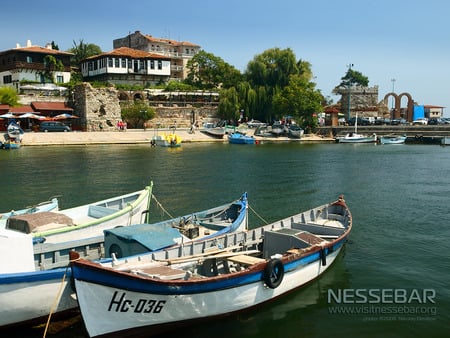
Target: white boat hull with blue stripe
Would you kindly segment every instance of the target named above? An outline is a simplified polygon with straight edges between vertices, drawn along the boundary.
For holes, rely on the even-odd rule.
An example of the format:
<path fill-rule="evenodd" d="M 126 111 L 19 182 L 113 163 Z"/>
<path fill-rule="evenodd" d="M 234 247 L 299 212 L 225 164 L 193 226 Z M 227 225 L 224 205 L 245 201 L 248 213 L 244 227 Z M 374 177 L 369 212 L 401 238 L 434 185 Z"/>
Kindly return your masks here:
<path fill-rule="evenodd" d="M 344 245 L 352 226 L 352 215 L 341 196 L 337 201 L 292 216 L 268 225 L 247 231 L 218 237 L 213 241 L 201 241 L 188 246 L 146 255 L 135 256 L 100 264 L 77 258 L 76 252 L 73 256 L 72 268 L 79 305 L 86 328 L 91 337 L 113 334 L 119 336 L 143 332 L 157 333 L 194 320 L 237 312 L 271 300 L 301 286 L 319 276 L 332 264 Z"/>

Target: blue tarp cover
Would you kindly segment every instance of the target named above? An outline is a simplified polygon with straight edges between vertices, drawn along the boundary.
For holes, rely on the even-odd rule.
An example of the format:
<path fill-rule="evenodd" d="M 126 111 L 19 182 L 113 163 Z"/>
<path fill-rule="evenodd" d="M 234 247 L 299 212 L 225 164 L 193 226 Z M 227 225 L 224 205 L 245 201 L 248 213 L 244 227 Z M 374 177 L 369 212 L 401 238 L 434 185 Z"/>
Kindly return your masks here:
<path fill-rule="evenodd" d="M 120 227 L 104 231 L 105 235 L 113 235 L 124 240 L 135 241 L 144 246 L 151 251 L 153 251 L 167 247 L 176 244 L 175 239 L 177 238 L 181 238 L 181 234 L 178 230 L 163 224 L 136 224 L 136 225 Z"/>

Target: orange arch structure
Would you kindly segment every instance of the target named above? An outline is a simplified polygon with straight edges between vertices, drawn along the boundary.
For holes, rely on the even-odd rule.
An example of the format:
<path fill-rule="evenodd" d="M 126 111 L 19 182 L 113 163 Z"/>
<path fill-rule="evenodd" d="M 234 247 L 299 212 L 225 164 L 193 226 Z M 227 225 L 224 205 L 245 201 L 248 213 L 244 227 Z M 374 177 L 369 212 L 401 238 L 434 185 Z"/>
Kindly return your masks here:
<path fill-rule="evenodd" d="M 394 97 L 394 108 L 393 117 L 394 119 L 401 118 L 401 100 L 403 97 L 407 97 L 408 99 L 407 105 L 406 114 L 407 115 L 403 116 L 407 121 L 412 122 L 413 116 L 413 112 L 414 102 L 411 95 L 410 94 L 405 92 L 398 95 L 395 93 L 391 92 L 387 94 L 386 94 L 384 98 L 384 102 L 387 106 L 388 99 L 390 96 Z"/>

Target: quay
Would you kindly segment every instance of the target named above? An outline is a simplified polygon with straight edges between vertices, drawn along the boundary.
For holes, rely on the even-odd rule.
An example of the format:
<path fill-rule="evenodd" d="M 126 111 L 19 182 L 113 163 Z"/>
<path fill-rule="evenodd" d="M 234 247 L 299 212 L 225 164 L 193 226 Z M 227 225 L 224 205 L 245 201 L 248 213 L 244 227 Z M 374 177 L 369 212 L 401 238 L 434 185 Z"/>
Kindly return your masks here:
<path fill-rule="evenodd" d="M 158 134 L 152 129 L 142 130 L 144 129 L 129 129 L 125 131 L 100 131 L 80 132 L 76 131 L 70 132 L 27 132 L 23 134 L 22 142 L 22 146 L 40 146 L 63 145 L 82 145 L 105 144 L 143 144 L 150 143 L 154 135 L 165 133 L 171 133 L 171 130 L 158 129 Z M 188 128 L 176 129 L 176 134 L 181 137 L 183 143 L 200 142 L 219 142 L 228 143 L 226 135 L 221 139 L 214 138 L 198 130 L 194 133 L 190 133 Z M 313 135 L 304 135 L 300 140 L 292 139 L 285 137 L 264 137 L 254 136 L 258 142 L 285 142 L 289 141 L 296 142 L 335 142 L 333 137 Z M 254 132 L 251 130 L 249 136 Z"/>
<path fill-rule="evenodd" d="M 442 139 L 450 137 L 450 125 L 446 124 L 444 125 L 382 125 L 360 126 L 357 127 L 358 133 L 371 135 L 375 133 L 378 136 L 382 136 L 391 134 L 402 135 L 407 135 L 407 143 L 440 143 Z M 318 128 L 317 134 L 329 137 L 343 136 L 347 133 L 354 132 L 354 126 L 325 126 Z"/>

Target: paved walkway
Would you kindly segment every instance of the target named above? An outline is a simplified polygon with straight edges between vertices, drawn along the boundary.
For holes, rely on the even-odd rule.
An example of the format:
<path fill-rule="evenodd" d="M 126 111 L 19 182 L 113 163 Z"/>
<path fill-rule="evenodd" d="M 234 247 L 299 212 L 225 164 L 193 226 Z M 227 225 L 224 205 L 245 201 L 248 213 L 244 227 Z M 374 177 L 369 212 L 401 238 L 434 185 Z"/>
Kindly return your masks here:
<path fill-rule="evenodd" d="M 130 129 L 126 131 L 81 132 L 26 132 L 23 136 L 22 145 L 27 146 L 58 145 L 76 145 L 99 144 L 122 144 L 149 143 L 152 138 L 155 134 L 154 130 Z M 227 142 L 227 138 L 217 139 L 210 136 L 197 130 L 194 134 L 190 134 L 187 130 L 177 130 L 175 133 L 181 137 L 183 143 L 196 142 Z M 324 138 L 314 135 L 305 135 L 300 141 L 293 140 L 286 137 L 270 138 L 254 137 L 258 140 L 275 141 L 287 141 L 287 140 L 299 142 L 332 142 L 333 138 Z M 160 129 L 159 134 L 166 133 L 170 133 L 170 131 L 161 131 Z"/>

